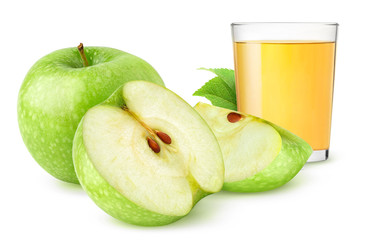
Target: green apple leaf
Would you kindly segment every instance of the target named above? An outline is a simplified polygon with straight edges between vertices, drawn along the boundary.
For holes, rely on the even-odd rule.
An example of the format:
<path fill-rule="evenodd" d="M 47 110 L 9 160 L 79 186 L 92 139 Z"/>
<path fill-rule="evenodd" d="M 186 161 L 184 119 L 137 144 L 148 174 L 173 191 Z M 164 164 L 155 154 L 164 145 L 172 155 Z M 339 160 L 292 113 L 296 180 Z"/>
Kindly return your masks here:
<path fill-rule="evenodd" d="M 234 93 L 236 92 L 235 83 L 235 77 L 234 70 L 230 69 L 222 68 L 208 68 L 210 69 L 203 68 L 199 68 L 199 70 L 206 70 L 212 72 L 222 79 L 234 92 Z"/>
<path fill-rule="evenodd" d="M 214 73 L 218 76 L 210 80 L 193 94 L 195 96 L 201 96 L 207 98 L 214 105 L 220 107 L 227 108 L 233 110 L 237 110 L 236 94 L 235 85 L 235 79 L 234 70 L 222 68 L 213 68 L 209 69 L 203 68 L 199 68 L 202 70 L 207 70 Z"/>

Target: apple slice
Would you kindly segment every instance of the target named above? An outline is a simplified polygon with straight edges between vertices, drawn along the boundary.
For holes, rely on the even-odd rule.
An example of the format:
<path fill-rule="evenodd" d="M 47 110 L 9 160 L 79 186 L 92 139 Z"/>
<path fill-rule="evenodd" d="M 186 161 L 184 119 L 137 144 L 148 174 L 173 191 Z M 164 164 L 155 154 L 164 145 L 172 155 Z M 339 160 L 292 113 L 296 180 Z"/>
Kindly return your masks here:
<path fill-rule="evenodd" d="M 103 103 L 90 109 L 83 118 L 74 137 L 73 154 L 74 164 L 78 178 L 89 196 L 106 212 L 116 218 L 136 225 L 162 225 L 170 223 L 186 215 L 201 198 L 211 193 L 220 191 L 223 185 L 224 169 L 221 150 L 214 135 L 207 124 L 193 108 L 177 95 L 163 87 L 144 81 L 134 81 L 125 84 Z"/>
<path fill-rule="evenodd" d="M 312 148 L 302 139 L 288 131 L 269 122 L 253 116 L 199 102 L 195 108 L 207 122 L 216 136 L 220 145 L 223 154 L 225 167 L 225 182 L 223 188 L 225 190 L 239 192 L 256 192 L 270 190 L 278 187 L 290 181 L 301 169 L 312 153 Z"/>

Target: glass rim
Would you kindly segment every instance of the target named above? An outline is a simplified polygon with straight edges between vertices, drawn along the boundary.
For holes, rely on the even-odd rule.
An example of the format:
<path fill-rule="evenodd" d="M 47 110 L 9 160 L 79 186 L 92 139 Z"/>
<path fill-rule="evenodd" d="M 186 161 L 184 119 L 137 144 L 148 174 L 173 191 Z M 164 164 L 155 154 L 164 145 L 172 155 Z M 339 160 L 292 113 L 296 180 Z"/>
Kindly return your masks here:
<path fill-rule="evenodd" d="M 251 25 L 261 25 L 265 24 L 270 25 L 278 24 L 283 25 L 289 25 L 287 24 L 294 25 L 300 24 L 303 25 L 321 25 L 332 26 L 336 26 L 340 25 L 336 22 L 234 22 L 230 24 L 232 25 L 231 26 Z"/>

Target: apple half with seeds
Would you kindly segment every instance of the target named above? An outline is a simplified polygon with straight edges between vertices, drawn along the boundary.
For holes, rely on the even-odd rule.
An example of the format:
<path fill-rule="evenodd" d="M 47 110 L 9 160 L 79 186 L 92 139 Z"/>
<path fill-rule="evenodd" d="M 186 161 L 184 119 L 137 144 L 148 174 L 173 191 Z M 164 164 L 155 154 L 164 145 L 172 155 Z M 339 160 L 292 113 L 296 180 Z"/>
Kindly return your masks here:
<path fill-rule="evenodd" d="M 227 109 L 214 106 L 200 102 L 194 107 L 207 122 L 216 136 L 220 145 L 223 154 L 225 167 L 225 180 L 223 188 L 225 190 L 237 192 L 256 192 L 270 190 L 282 186 L 293 178 L 302 168 L 312 153 L 312 149 L 304 140 L 290 132 L 265 120 L 249 115 Z"/>
<path fill-rule="evenodd" d="M 224 173 L 224 168 L 221 150 L 215 136 L 203 118 L 187 103 L 173 92 L 156 84 L 145 81 L 133 81 L 125 84 L 103 103 L 88 110 L 79 125 L 74 139 L 73 150 L 74 164 L 79 181 L 86 192 L 99 207 L 112 216 L 118 219 L 132 224 L 150 226 L 169 224 L 188 214 L 195 204 L 206 195 L 220 191 L 223 185 Z"/>

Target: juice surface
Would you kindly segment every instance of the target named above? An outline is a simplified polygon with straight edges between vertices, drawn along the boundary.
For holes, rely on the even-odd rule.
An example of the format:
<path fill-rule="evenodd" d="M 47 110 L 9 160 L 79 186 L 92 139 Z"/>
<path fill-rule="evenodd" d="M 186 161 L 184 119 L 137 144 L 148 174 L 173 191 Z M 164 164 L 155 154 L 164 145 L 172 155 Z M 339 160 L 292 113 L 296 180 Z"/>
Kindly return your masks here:
<path fill-rule="evenodd" d="M 287 129 L 307 141 L 314 150 L 324 150 L 329 148 L 332 104 L 334 69 L 335 42 L 303 41 L 250 41 L 248 42 L 234 42 L 235 66 L 238 110 L 250 114 L 263 118 Z"/>

